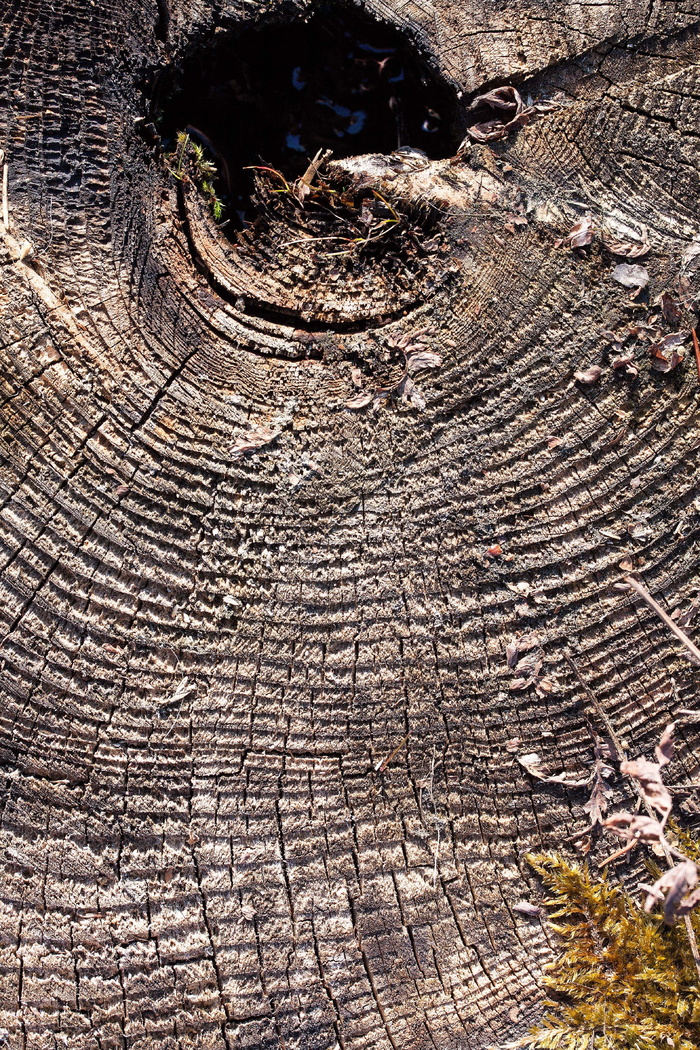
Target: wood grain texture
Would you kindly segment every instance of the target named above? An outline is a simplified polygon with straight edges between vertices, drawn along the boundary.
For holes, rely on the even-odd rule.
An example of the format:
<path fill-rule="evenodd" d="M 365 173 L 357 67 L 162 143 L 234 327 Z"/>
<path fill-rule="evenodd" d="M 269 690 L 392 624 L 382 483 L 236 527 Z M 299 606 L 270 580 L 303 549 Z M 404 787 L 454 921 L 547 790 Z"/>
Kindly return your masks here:
<path fill-rule="evenodd" d="M 653 372 L 645 342 L 638 341 L 639 378 L 612 369 L 609 332 L 649 316 L 610 275 L 616 261 L 597 244 L 582 253 L 555 246 L 585 209 L 600 223 L 648 226 L 650 300 L 685 276 L 688 303 L 700 289 L 688 250 L 700 232 L 698 3 L 662 0 L 583 3 L 375 0 L 367 9 L 403 28 L 466 97 L 507 80 L 532 93 L 558 93 L 563 106 L 492 149 L 471 147 L 462 163 L 397 177 L 393 193 L 440 207 L 444 249 L 410 288 L 314 274 L 312 257 L 271 254 L 253 276 L 194 201 L 186 212 L 143 125 L 141 87 L 150 72 L 212 34 L 280 12 L 302 16 L 313 5 L 203 0 L 85 4 L 83 0 L 6 0 L 0 22 L 0 142 L 8 159 L 10 227 L 0 239 L 0 868 L 0 1023 L 12 1048 L 91 1050 L 483 1050 L 526 1032 L 539 1016 L 541 969 L 552 949 L 540 924 L 513 910 L 536 893 L 521 856 L 584 828 L 586 792 L 533 780 L 516 758 L 535 751 L 549 770 L 580 775 L 593 760 L 582 689 L 564 658 L 568 651 L 632 754 L 646 754 L 674 710 L 693 705 L 697 672 L 652 610 L 613 588 L 626 557 L 669 610 L 698 594 L 698 379 L 691 351 L 672 373 Z M 380 388 L 402 336 L 424 329 L 443 366 L 415 377 L 427 406 L 343 407 L 359 390 Z M 512 691 L 505 646 L 522 632 L 537 631 L 552 692 Z M 697 729 L 684 729 L 673 780 L 698 779 Z M 237 458 L 231 446 L 255 424 L 279 433 L 268 445 Z M 596 384 L 577 384 L 574 371 L 602 365 Z M 508 558 L 484 556 L 498 542 Z"/>

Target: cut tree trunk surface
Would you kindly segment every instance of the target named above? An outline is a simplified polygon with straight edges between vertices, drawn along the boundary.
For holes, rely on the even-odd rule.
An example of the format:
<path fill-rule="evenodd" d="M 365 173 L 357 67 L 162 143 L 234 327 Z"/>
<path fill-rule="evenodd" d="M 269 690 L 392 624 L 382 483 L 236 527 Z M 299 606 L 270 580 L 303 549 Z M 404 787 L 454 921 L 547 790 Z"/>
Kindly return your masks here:
<path fill-rule="evenodd" d="M 525 1034 L 541 1015 L 542 969 L 553 951 L 542 923 L 515 906 L 539 895 L 523 857 L 529 849 L 561 847 L 588 823 L 586 791 L 532 775 L 585 779 L 594 760 L 585 693 L 567 654 L 632 756 L 650 754 L 662 725 L 693 700 L 694 671 L 677 639 L 637 595 L 614 587 L 632 571 L 667 610 L 689 610 L 698 592 L 698 374 L 689 338 L 700 284 L 700 4 L 638 0 L 563 4 L 545 0 L 373 0 L 360 8 L 276 0 L 5 0 L 0 20 L 2 136 L 8 179 L 0 237 L 0 754 L 2 785 L 0 932 L 1 1016 L 6 1045 L 24 1050 L 186 1050 L 484 1050 Z M 459 148 L 475 96 L 505 85 L 517 86 L 524 103 L 559 103 L 504 138 Z M 261 172 L 252 205 L 244 199 L 235 158 L 285 167 L 278 130 L 305 161 L 330 140 L 336 159 L 301 186 Z M 216 168 L 228 226 L 218 227 L 191 160 L 167 159 L 185 128 Z M 277 33 L 277 62 L 242 73 L 241 33 Z M 320 56 L 299 23 L 320 16 L 359 25 Z M 698 779 L 697 728 L 682 728 L 673 780 Z M 234 117 L 242 105 L 271 119 L 268 157 Z M 679 363 L 653 345 L 672 332 L 686 332 Z M 363 115 L 369 126 L 371 156 L 350 160 Z M 291 67 L 278 40 L 285 28 L 303 54 Z M 568 235 L 577 223 L 593 230 L 592 243 L 576 248 Z M 481 122 L 510 116 L 488 104 L 473 111 Z M 611 846 L 593 835 L 592 858 Z M 630 791 L 613 777 L 618 803 Z"/>

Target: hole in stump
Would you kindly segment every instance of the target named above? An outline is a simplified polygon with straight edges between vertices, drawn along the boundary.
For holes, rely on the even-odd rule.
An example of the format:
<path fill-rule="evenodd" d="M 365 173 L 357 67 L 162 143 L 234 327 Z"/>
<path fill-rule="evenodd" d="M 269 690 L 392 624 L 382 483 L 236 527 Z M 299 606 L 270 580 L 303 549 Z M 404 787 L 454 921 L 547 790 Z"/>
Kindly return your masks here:
<path fill-rule="evenodd" d="M 201 145 L 217 170 L 212 184 L 231 226 L 238 229 L 255 216 L 250 201 L 254 178 L 247 166 L 270 165 L 291 181 L 305 173 L 310 159 L 321 149 L 331 149 L 335 159 L 370 153 L 390 153 L 401 146 L 423 150 L 431 160 L 451 156 L 461 137 L 460 107 L 454 91 L 432 70 L 400 32 L 352 8 L 315 13 L 307 23 L 279 24 L 245 31 L 237 37 L 201 48 L 161 76 L 157 90 L 157 118 L 166 152 L 174 149 L 178 132 L 187 131 L 192 141 Z"/>

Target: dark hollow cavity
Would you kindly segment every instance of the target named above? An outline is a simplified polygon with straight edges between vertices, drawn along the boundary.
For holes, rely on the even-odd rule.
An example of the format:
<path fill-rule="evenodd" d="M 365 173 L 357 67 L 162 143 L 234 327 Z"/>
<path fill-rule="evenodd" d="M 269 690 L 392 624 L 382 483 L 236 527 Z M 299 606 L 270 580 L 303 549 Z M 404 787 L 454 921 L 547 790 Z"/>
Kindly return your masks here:
<path fill-rule="evenodd" d="M 191 140 L 202 145 L 217 167 L 215 189 L 224 206 L 226 219 L 236 228 L 251 219 L 252 174 L 246 166 L 269 165 L 291 180 L 302 175 L 319 149 L 332 150 L 335 159 L 370 153 L 388 154 L 402 146 L 423 150 L 431 160 L 451 156 L 463 132 L 463 118 L 455 91 L 431 69 L 401 32 L 352 8 L 316 13 L 308 22 L 268 26 L 203 46 L 161 77 L 156 92 L 155 110 L 165 150 L 173 149 L 177 132 L 188 131 Z"/>

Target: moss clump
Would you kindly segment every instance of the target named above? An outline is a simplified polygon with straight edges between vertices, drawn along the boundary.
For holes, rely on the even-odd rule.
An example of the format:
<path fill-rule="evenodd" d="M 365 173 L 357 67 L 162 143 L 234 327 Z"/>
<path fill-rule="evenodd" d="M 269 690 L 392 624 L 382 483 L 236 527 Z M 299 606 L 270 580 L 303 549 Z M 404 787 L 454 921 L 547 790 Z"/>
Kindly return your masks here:
<path fill-rule="evenodd" d="M 224 207 L 215 190 L 214 181 L 218 175 L 216 165 L 206 157 L 202 146 L 191 139 L 188 133 L 181 132 L 177 134 L 175 150 L 165 156 L 167 170 L 172 176 L 181 181 L 190 181 L 196 184 L 210 207 L 215 221 L 219 222 L 223 216 Z"/>
<path fill-rule="evenodd" d="M 549 892 L 550 927 L 562 941 L 561 956 L 547 967 L 546 985 L 552 996 L 544 1005 L 548 1012 L 540 1026 L 528 1038 L 509 1045 L 537 1050 L 696 1050 L 700 1047 L 700 985 L 683 923 L 668 928 L 657 918 L 644 912 L 625 892 L 606 877 L 593 878 L 586 867 L 570 864 L 558 855 L 540 855 L 527 858 Z M 697 935 L 700 931 L 697 915 L 691 918 Z"/>

